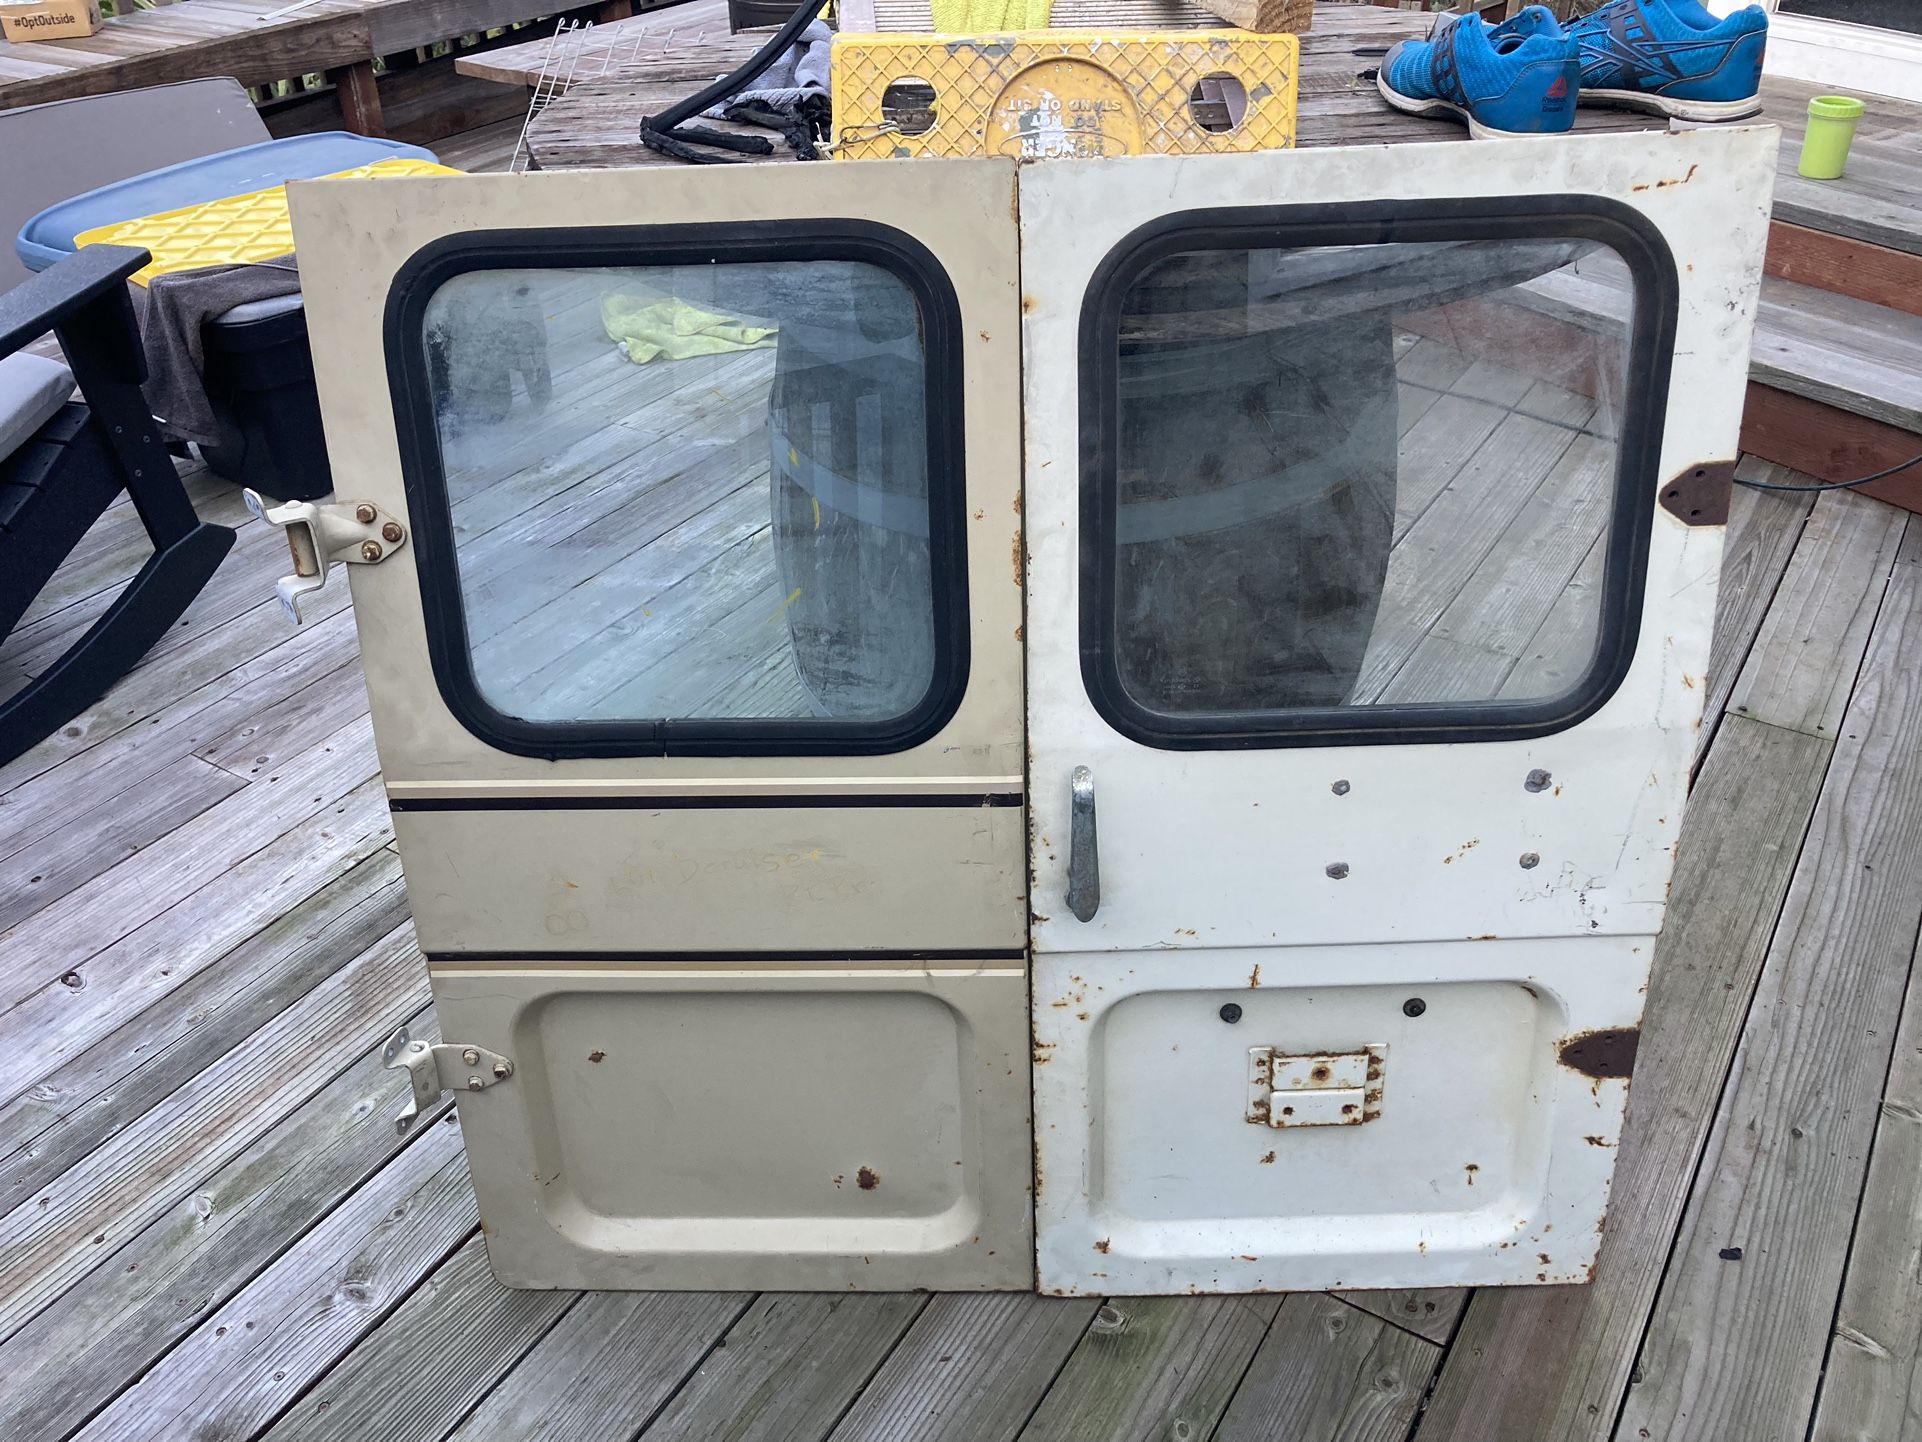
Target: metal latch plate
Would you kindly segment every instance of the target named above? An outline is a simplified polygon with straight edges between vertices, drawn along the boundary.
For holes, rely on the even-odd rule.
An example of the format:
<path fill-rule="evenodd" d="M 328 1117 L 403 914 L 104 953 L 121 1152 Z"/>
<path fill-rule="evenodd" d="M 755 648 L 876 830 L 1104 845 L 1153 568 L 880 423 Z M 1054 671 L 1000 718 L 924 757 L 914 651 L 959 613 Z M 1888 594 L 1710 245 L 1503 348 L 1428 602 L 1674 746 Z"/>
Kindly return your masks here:
<path fill-rule="evenodd" d="M 1265 1045 L 1249 1049 L 1249 1090 L 1245 1119 L 1248 1123 L 1276 1127 L 1360 1125 L 1377 1118 L 1381 1111 L 1386 1050 L 1385 1043 L 1345 1051 L 1290 1054 Z"/>
<path fill-rule="evenodd" d="M 408 1104 L 396 1120 L 396 1131 L 403 1134 L 410 1129 L 419 1115 L 435 1103 L 443 1091 L 480 1091 L 512 1078 L 515 1066 L 507 1057 L 472 1044 L 429 1043 L 412 1037 L 404 1025 L 389 1038 L 383 1049 L 383 1062 L 388 1069 L 403 1069 L 408 1073 L 412 1093 Z"/>

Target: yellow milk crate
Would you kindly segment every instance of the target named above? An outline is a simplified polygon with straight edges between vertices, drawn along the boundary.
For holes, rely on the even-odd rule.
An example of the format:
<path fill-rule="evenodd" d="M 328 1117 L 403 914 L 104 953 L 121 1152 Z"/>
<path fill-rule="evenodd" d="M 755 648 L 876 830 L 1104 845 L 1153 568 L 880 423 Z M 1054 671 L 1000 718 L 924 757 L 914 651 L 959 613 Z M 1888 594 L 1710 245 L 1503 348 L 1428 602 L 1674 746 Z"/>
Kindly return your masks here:
<path fill-rule="evenodd" d="M 836 158 L 997 155 L 1031 158 L 1159 153 L 1217 153 L 1293 147 L 1296 128 L 1299 46 L 1296 35 L 1230 31 L 1096 32 L 1039 30 L 996 35 L 948 36 L 902 33 L 840 35 L 833 43 L 831 86 Z"/>

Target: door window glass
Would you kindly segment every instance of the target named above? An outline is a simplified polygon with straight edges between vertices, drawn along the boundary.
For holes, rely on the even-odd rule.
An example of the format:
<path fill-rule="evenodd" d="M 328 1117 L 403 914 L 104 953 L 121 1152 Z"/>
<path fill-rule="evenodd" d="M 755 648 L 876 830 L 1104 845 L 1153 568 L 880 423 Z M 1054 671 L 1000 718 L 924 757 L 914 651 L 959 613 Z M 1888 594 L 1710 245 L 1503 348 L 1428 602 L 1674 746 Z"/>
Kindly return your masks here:
<path fill-rule="evenodd" d="M 1643 488 L 1652 364 L 1637 374 L 1637 347 L 1651 341 L 1635 267 L 1606 241 L 1577 233 L 1293 247 L 1208 244 L 1169 249 L 1121 272 L 1106 293 L 1108 366 L 1088 368 L 1100 393 L 1084 396 L 1084 422 L 1101 437 L 1084 491 L 1092 606 L 1083 621 L 1091 691 L 1123 731 L 1172 744 L 1241 744 L 1297 736 L 1497 721 L 1591 704 L 1622 670 L 1653 481 Z"/>
<path fill-rule="evenodd" d="M 644 752 L 682 737 L 718 749 L 780 739 L 894 738 L 919 731 L 957 678 L 954 613 L 958 536 L 945 522 L 960 479 L 946 411 L 958 394 L 935 399 L 923 294 L 893 269 L 861 259 L 785 259 L 728 263 L 468 267 L 439 281 L 419 306 L 410 359 L 425 399 L 412 407 L 440 493 L 458 600 L 458 636 L 443 638 L 472 700 L 468 724 L 513 740 L 591 738 L 594 750 Z"/>

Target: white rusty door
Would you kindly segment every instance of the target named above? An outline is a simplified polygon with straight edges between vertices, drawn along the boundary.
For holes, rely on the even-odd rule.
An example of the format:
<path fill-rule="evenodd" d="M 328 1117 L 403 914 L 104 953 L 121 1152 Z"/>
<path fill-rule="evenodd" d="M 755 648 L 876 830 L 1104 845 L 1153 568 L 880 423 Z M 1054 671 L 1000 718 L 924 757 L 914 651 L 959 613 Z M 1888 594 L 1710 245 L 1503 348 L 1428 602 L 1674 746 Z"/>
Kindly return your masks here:
<path fill-rule="evenodd" d="M 1696 738 L 1777 140 L 1759 129 L 1030 166 L 1021 178 L 1038 1260 L 1044 1291 L 1111 1293 L 1583 1281 L 1598 1248 L 1654 939 L 1660 928 Z"/>
<path fill-rule="evenodd" d="M 337 503 L 313 519 L 319 548 L 347 554 L 379 749 L 443 1040 L 422 1085 L 456 1093 L 491 1258 L 504 1280 L 539 1287 L 1006 1288 L 1032 1284 L 1019 587 L 1008 562 L 1018 531 L 1018 301 L 1011 161 L 908 166 L 748 166 L 296 186 L 293 205 Z"/>

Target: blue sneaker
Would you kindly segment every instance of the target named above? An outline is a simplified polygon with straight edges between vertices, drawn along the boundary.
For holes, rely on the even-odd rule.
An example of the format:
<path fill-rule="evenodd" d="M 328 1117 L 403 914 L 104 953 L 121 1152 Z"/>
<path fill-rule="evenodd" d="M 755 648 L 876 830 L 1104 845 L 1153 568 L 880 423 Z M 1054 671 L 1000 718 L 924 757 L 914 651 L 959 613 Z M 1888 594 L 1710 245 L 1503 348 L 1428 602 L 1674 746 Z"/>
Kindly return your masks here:
<path fill-rule="evenodd" d="M 1390 49 L 1377 75 L 1378 91 L 1391 106 L 1412 114 L 1448 114 L 1465 122 L 1473 136 L 1480 138 L 1562 133 L 1572 127 L 1580 78 L 1577 51 L 1546 8 L 1533 4 L 1521 13 L 1528 25 L 1500 34 L 1474 16 L 1440 15 L 1426 40 L 1403 40 Z"/>
<path fill-rule="evenodd" d="M 1767 32 L 1767 12 L 1755 4 L 1718 20 L 1695 0 L 1613 0 L 1599 9 L 1567 25 L 1565 32 L 1579 45 L 1582 103 L 1616 106 L 1698 121 L 1734 120 L 1760 111 L 1759 90 Z M 1526 10 L 1494 29 L 1497 35 L 1524 39 L 1538 31 L 1539 21 Z"/>

